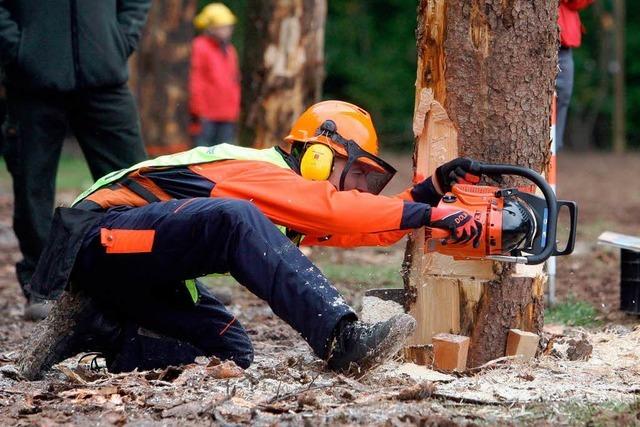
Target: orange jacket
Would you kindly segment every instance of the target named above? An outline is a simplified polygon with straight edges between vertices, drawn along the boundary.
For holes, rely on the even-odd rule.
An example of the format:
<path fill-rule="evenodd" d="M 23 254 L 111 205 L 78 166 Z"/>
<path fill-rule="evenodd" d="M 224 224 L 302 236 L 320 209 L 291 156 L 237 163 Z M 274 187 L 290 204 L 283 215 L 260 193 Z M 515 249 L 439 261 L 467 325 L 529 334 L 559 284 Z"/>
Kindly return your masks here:
<path fill-rule="evenodd" d="M 581 40 L 583 29 L 578 11 L 588 7 L 595 0 L 561 0 L 559 5 L 558 14 L 558 24 L 560 28 L 560 37 L 562 46 L 572 48 L 579 47 L 581 44 Z"/>
<path fill-rule="evenodd" d="M 138 169 L 128 175 L 129 179 L 134 180 L 161 200 L 203 196 L 241 199 L 251 201 L 274 223 L 305 235 L 304 245 L 328 245 L 344 247 L 394 244 L 410 230 L 426 225 L 430 208 L 428 204 L 413 202 L 408 191 L 394 197 L 390 197 L 352 191 L 339 191 L 327 181 L 311 181 L 303 178 L 293 171 L 263 161 L 225 160 L 214 162 L 190 165 L 186 167 L 161 170 Z M 86 198 L 105 208 L 120 206 L 141 206 L 148 203 L 127 188 L 117 185 L 97 191 Z"/>
<path fill-rule="evenodd" d="M 218 42 L 206 35 L 200 35 L 193 40 L 192 47 L 189 86 L 190 97 L 189 106 L 191 114 L 199 118 L 214 121 L 223 121 L 234 122 L 238 120 L 240 109 L 240 98 L 241 94 L 240 81 L 240 74 L 236 50 L 233 45 L 228 44 L 223 50 Z"/>

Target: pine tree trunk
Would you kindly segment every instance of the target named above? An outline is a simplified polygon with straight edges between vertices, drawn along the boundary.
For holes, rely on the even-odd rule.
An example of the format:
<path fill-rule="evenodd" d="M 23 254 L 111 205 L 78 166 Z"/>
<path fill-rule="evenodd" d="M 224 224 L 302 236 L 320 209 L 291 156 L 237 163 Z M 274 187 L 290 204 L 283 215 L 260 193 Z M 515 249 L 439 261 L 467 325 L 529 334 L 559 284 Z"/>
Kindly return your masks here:
<path fill-rule="evenodd" d="M 557 62 L 557 3 L 541 0 L 421 0 L 418 9 L 417 47 L 419 56 L 417 82 L 418 94 L 424 88 L 432 89 L 435 98 L 446 110 L 458 133 L 458 154 L 487 162 L 516 164 L 541 172 L 545 170 L 550 157 L 549 134 L 550 112 Z M 456 262 L 444 255 L 423 255 L 423 233 L 414 233 L 409 242 L 405 256 L 407 271 L 405 278 L 409 310 L 418 320 L 419 325 L 412 344 L 418 347 L 430 343 L 432 335 L 439 332 L 450 332 L 471 336 L 468 366 L 475 366 L 504 355 L 507 332 L 512 327 L 540 333 L 543 323 L 543 292 L 545 277 L 540 268 L 522 268 L 500 263 L 466 261 Z M 432 154 L 425 172 L 429 173 L 452 155 L 443 152 L 438 156 Z M 435 152 L 444 148 L 435 146 L 429 149 Z"/>
<path fill-rule="evenodd" d="M 241 140 L 244 145 L 252 145 L 259 148 L 274 146 L 285 136 L 294 120 L 309 106 L 320 99 L 322 84 L 324 77 L 324 29 L 326 14 L 326 0 L 248 0 L 247 5 L 247 22 L 243 74 L 243 88 L 241 130 Z"/>
<path fill-rule="evenodd" d="M 180 151 L 191 147 L 191 141 L 187 132 L 189 116 L 188 111 L 188 78 L 191 40 L 194 36 L 192 22 L 196 12 L 197 0 L 154 0 L 138 48 L 138 52 L 130 61 L 132 79 L 131 84 L 138 101 L 144 141 L 151 155 Z"/>

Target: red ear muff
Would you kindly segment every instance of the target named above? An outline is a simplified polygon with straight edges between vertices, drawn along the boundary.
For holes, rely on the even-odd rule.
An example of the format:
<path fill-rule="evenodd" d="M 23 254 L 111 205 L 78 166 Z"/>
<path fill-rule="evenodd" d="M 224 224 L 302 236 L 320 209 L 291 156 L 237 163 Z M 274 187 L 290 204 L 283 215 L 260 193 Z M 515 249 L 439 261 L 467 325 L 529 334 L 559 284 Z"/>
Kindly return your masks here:
<path fill-rule="evenodd" d="M 334 154 L 329 146 L 322 144 L 310 144 L 305 150 L 300 162 L 300 171 L 302 176 L 307 179 L 320 181 L 328 179 L 332 171 L 333 166 Z"/>

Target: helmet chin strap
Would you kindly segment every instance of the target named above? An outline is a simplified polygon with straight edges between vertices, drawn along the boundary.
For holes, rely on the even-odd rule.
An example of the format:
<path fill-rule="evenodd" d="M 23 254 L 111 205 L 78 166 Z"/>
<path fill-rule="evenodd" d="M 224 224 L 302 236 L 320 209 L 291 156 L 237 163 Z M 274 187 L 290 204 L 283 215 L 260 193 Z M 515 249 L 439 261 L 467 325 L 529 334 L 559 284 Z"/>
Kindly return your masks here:
<path fill-rule="evenodd" d="M 340 192 L 345 190 L 344 185 L 349 171 L 354 161 L 354 160 L 349 154 L 349 156 L 340 176 L 339 188 Z"/>

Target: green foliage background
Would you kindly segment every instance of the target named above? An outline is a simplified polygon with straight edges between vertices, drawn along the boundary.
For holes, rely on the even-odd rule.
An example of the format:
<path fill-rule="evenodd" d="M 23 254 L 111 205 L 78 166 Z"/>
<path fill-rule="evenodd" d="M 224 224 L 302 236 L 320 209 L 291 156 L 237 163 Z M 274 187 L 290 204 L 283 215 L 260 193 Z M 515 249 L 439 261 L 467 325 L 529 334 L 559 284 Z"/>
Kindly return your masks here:
<path fill-rule="evenodd" d="M 372 114 L 384 146 L 399 149 L 410 149 L 412 145 L 411 120 L 413 107 L 416 58 L 415 50 L 416 0 L 328 0 L 328 15 L 326 29 L 326 78 L 323 95 L 325 99 L 341 99 L 360 104 Z M 604 30 L 601 24 L 612 11 L 612 0 L 597 0 L 600 4 L 581 12 L 586 31 L 582 47 L 574 51 L 575 65 L 575 85 L 565 145 L 577 148 L 610 148 L 611 135 L 613 47 L 611 28 Z M 627 124 L 628 145 L 640 149 L 640 18 L 640 2 L 627 2 L 626 40 Z M 233 0 L 225 3 L 238 15 L 239 21 L 234 38 L 235 45 L 242 51 L 246 0 Z M 199 0 L 201 6 L 210 1 Z"/>

